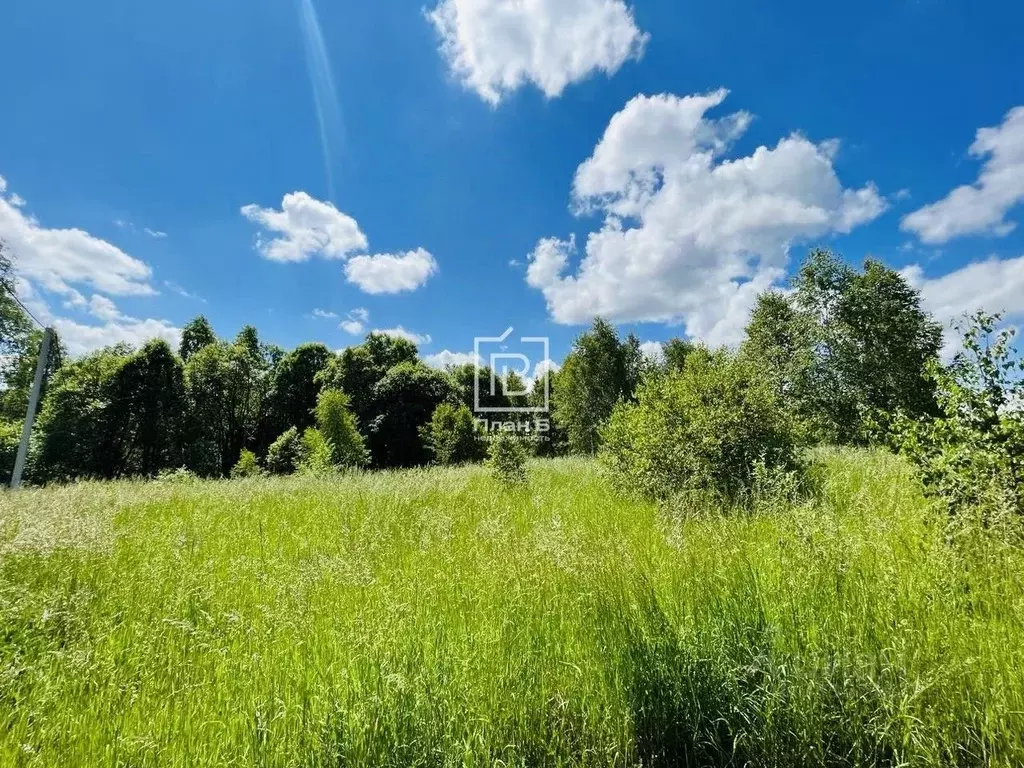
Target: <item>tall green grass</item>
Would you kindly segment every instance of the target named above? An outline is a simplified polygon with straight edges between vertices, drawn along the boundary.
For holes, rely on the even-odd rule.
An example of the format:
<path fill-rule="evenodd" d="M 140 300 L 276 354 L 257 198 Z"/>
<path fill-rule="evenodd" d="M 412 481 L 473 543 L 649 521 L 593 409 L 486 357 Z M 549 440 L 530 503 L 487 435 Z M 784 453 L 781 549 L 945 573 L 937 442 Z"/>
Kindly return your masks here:
<path fill-rule="evenodd" d="M 480 468 L 357 475 L 335 480 L 300 478 L 180 484 L 91 484 L 2 495 L 0 505 L 0 766 L 257 766 L 1024 765 L 1024 553 L 979 534 L 952 544 L 903 463 L 883 454 L 836 452 L 817 457 L 817 490 L 807 503 L 787 506 L 765 500 L 755 513 L 682 518 L 614 495 L 592 462 L 561 460 L 533 464 L 527 487 L 505 487 Z"/>

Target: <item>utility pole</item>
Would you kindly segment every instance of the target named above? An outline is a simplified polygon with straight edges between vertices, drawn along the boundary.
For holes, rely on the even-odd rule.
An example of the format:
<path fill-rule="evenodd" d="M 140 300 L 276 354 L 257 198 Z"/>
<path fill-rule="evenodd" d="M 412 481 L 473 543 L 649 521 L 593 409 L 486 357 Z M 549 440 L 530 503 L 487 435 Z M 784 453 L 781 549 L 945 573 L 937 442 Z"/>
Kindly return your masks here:
<path fill-rule="evenodd" d="M 20 485 L 26 461 L 31 432 L 40 396 L 42 383 L 48 360 L 51 343 L 54 336 L 54 331 L 48 327 L 44 329 L 34 380 L 29 399 L 28 409 L 24 423 L 23 430 L 10 485 L 11 489 L 17 489 Z"/>

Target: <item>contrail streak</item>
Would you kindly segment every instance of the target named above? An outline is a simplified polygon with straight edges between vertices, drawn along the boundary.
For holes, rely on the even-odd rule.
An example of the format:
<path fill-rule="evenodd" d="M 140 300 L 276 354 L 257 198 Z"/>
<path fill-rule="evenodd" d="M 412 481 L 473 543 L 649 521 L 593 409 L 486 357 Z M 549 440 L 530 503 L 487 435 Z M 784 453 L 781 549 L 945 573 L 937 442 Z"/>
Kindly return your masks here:
<path fill-rule="evenodd" d="M 335 200 L 334 157 L 340 155 L 344 139 L 344 125 L 328 54 L 317 14 L 311 0 L 296 0 L 309 72 L 314 96 L 330 200 Z"/>

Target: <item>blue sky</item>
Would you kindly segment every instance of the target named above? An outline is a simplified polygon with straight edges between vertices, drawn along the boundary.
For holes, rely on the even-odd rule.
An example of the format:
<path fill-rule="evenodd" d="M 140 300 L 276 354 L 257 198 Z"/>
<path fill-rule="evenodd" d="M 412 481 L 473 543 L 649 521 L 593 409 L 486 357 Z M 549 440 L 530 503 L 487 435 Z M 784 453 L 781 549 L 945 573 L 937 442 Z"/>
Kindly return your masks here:
<path fill-rule="evenodd" d="M 550 335 L 554 360 L 561 360 L 582 324 L 599 311 L 650 342 L 688 333 L 713 343 L 735 342 L 756 291 L 780 283 L 811 244 L 827 244 L 855 263 L 870 254 L 906 271 L 943 322 L 978 305 L 1024 317 L 1024 173 L 1024 97 L 1024 7 L 1019 3 L 958 0 L 869 0 L 854 4 L 701 0 L 536 0 L 527 7 L 498 0 L 331 2 L 320 0 L 183 0 L 167 3 L 8 3 L 0 13 L 0 45 L 6 64 L 0 90 L 0 233 L 19 257 L 23 292 L 77 353 L 112 341 L 174 335 L 189 318 L 203 312 L 224 337 L 253 322 L 266 340 L 288 346 L 319 339 L 338 349 L 361 340 L 348 330 L 404 329 L 424 337 L 422 354 L 469 353 L 475 336 L 497 335 L 510 325 L 527 335 Z"/>

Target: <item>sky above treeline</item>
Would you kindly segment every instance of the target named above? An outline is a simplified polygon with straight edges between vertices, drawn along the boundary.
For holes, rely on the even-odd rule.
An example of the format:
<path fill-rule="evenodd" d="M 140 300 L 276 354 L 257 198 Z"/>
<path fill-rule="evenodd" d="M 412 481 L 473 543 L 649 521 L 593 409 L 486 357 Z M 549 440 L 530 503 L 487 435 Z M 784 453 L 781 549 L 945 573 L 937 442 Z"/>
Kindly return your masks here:
<path fill-rule="evenodd" d="M 20 293 L 35 315 L 57 328 L 72 353 L 160 336 L 175 344 L 183 323 L 202 312 L 224 338 L 253 323 L 265 340 L 287 347 L 315 339 L 341 350 L 374 329 L 407 336 L 434 365 L 472 360 L 475 337 L 496 337 L 512 326 L 517 336 L 550 337 L 551 359 L 560 361 L 583 326 L 599 314 L 651 344 L 684 335 L 716 345 L 738 342 L 757 292 L 784 285 L 810 246 L 828 246 L 856 265 L 869 255 L 905 273 L 943 324 L 979 306 L 1024 320 L 1024 138 L 1024 5 L 1010 0 L 869 0 L 850 4 L 748 0 L 426 0 L 182 0 L 172 3 L 50 1 L 6 4 L 0 12 L 0 235 L 17 259 Z"/>

